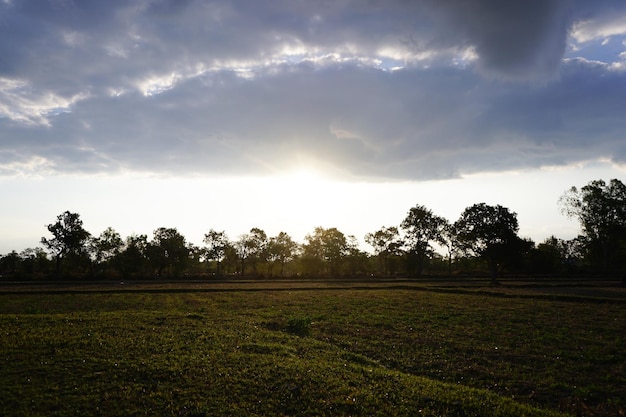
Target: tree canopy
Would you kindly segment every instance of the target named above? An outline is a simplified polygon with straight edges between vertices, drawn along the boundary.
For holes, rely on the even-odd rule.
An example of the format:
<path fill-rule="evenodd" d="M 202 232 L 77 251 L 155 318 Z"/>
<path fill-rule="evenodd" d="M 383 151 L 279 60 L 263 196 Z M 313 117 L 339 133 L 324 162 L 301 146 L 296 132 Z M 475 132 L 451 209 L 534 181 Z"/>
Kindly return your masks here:
<path fill-rule="evenodd" d="M 429 209 L 421 205 L 417 205 L 410 209 L 406 217 L 400 225 L 406 234 L 405 243 L 411 253 L 416 259 L 417 274 L 421 275 L 424 268 L 424 262 L 434 250 L 433 243 L 440 243 L 443 239 L 443 233 L 448 223 L 446 219 L 435 214 Z"/>
<path fill-rule="evenodd" d="M 613 179 L 608 184 L 601 180 L 592 181 L 580 189 L 572 187 L 563 195 L 559 201 L 562 210 L 565 214 L 578 220 L 581 226 L 583 234 L 586 240 L 587 253 L 590 263 L 598 266 L 605 272 L 614 272 L 624 269 L 626 253 L 626 185 L 617 179 Z"/>
<path fill-rule="evenodd" d="M 47 230 L 52 234 L 52 238 L 41 237 L 41 242 L 52 254 L 56 260 L 56 272 L 60 273 L 61 263 L 64 259 L 75 263 L 79 263 L 81 258 L 86 252 L 86 244 L 91 234 L 83 228 L 83 223 L 78 213 L 73 213 L 69 211 L 65 212 L 57 216 L 57 221 L 46 226 Z"/>
<path fill-rule="evenodd" d="M 479 203 L 466 208 L 455 225 L 458 240 L 466 251 L 486 259 L 494 281 L 498 272 L 498 267 L 516 247 L 519 240 L 517 233 L 519 229 L 517 214 L 500 205 L 493 206 L 483 203 Z"/>

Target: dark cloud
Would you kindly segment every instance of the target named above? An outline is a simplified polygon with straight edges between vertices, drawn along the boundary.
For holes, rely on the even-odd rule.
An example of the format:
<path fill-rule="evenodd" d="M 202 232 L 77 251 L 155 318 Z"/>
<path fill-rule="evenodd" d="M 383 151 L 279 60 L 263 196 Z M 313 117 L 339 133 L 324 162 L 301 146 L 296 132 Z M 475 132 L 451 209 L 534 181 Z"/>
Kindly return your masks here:
<path fill-rule="evenodd" d="M 461 1 L 444 2 L 439 6 L 444 8 L 455 26 L 459 28 L 458 32 L 453 29 L 449 31 L 456 36 L 462 35 L 458 42 L 463 42 L 463 38 L 474 47 L 480 59 L 478 64 L 485 70 L 506 77 L 520 78 L 525 79 L 533 76 L 554 73 L 557 69 L 565 49 L 570 19 L 569 0 L 519 0 L 503 2 L 496 0 L 482 0 L 473 2 Z"/>

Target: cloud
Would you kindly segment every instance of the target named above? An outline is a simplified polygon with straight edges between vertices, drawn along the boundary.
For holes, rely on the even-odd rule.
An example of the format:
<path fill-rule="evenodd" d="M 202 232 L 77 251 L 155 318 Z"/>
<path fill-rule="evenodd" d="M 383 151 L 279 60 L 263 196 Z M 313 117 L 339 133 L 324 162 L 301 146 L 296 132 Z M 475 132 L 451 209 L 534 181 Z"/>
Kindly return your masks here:
<path fill-rule="evenodd" d="M 626 11 L 622 10 L 617 12 L 613 11 L 599 15 L 594 18 L 578 21 L 573 27 L 571 31 L 571 35 L 576 42 L 583 43 L 599 39 L 605 40 L 605 39 L 613 36 L 626 35 Z"/>
<path fill-rule="evenodd" d="M 619 2 L 586 3 L 571 0 L 495 1 L 370 1 L 344 0 L 315 2 L 193 1 L 28 1 L 0 3 L 0 172 L 109 172 L 134 171 L 179 174 L 264 174 L 288 168 L 300 160 L 317 161 L 347 176 L 411 179 L 447 178 L 466 173 L 565 164 L 595 157 L 624 162 L 624 123 L 620 110 L 626 107 L 626 73 L 619 70 L 619 51 L 612 62 L 581 57 L 563 60 L 568 39 L 578 42 L 620 34 L 619 19 L 608 19 L 608 7 L 621 7 Z"/>

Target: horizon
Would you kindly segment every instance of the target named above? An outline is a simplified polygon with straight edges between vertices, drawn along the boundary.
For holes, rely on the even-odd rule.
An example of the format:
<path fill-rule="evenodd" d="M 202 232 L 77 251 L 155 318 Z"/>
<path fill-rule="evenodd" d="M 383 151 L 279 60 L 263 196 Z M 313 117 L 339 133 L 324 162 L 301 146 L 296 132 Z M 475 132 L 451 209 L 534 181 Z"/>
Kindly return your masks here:
<path fill-rule="evenodd" d="M 203 178 L 181 179 L 163 179 L 155 184 L 152 179 L 128 178 L 113 182 L 110 177 L 97 179 L 105 184 L 94 188 L 99 191 L 123 192 L 132 199 L 132 204 L 111 206 L 107 192 L 99 198 L 91 196 L 85 200 L 82 193 L 59 197 L 53 203 L 54 213 L 50 207 L 37 206 L 36 201 L 24 201 L 16 207 L 34 207 L 22 215 L 23 228 L 29 219 L 37 217 L 42 224 L 30 224 L 31 239 L 13 248 L 10 242 L 0 240 L 0 254 L 41 246 L 40 239 L 49 235 L 45 225 L 54 223 L 56 216 L 67 210 L 79 214 L 86 230 L 96 237 L 107 227 L 112 227 L 124 238 L 134 234 L 145 234 L 150 239 L 154 230 L 160 227 L 176 228 L 190 243 L 203 248 L 202 238 L 209 229 L 223 230 L 232 241 L 256 226 L 274 236 L 283 230 L 299 243 L 318 226 L 326 228 L 335 227 L 347 236 L 354 235 L 363 251 L 371 252 L 371 248 L 364 241 L 365 233 L 373 232 L 384 226 L 399 226 L 411 207 L 423 205 L 451 222 L 456 221 L 464 209 L 475 203 L 500 204 L 517 214 L 520 226 L 519 237 L 532 239 L 537 245 L 552 236 L 566 240 L 572 239 L 581 233 L 577 219 L 570 219 L 559 211 L 558 200 L 571 186 L 581 187 L 596 178 L 585 180 L 581 178 L 565 188 L 560 186 L 572 178 L 572 170 L 560 169 L 549 173 L 513 173 L 480 175 L 473 178 L 415 183 L 363 183 L 337 182 L 311 172 L 297 173 L 292 177 L 276 177 L 271 187 L 263 178 L 217 180 L 209 181 Z M 174 204 L 151 209 L 156 200 L 146 197 L 165 189 L 174 192 L 168 198 Z M 519 186 L 530 181 L 543 185 L 532 198 L 518 195 Z M 87 190 L 93 186 L 94 178 L 74 178 L 70 190 Z M 325 197 L 309 201 L 303 211 L 298 209 L 306 195 L 319 196 L 319 190 L 325 190 Z M 351 204 L 340 206 L 327 202 L 329 195 L 339 196 Z M 604 172 L 607 168 L 600 165 L 582 171 L 589 175 Z M 203 193 L 192 192 L 201 189 L 220 196 L 217 202 L 205 198 Z M 244 187 L 252 184 L 251 190 L 239 200 L 233 201 Z M 262 198 L 265 209 L 245 203 Z M 93 216 L 104 209 L 107 213 L 106 219 L 98 221 Z M 53 179 L 39 179 L 41 188 L 55 189 L 47 185 Z M 367 208 L 367 214 L 353 215 L 359 206 Z M 302 180 L 306 186 L 299 189 L 282 188 L 286 185 L 296 187 Z M 414 194 L 406 191 L 412 191 L 423 198 L 412 203 Z M 197 223 L 203 212 L 213 213 Z M 61 208 L 68 200 L 75 207 Z M 17 211 L 11 219 L 21 219 Z M 220 204 L 219 200 L 228 200 L 229 204 Z M 39 192 L 25 195 L 39 197 Z M 462 192 L 457 183 L 463 183 Z M 284 200 L 286 192 L 289 196 L 288 201 Z M 395 198 L 394 204 L 386 203 Z M 121 185 L 129 188 L 120 190 Z"/>

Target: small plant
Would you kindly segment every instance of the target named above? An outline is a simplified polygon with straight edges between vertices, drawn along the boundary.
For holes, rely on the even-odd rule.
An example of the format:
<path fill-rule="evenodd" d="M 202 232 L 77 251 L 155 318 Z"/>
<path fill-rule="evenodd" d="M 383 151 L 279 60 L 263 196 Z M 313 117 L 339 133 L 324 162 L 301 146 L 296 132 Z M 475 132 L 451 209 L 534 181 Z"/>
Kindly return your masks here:
<path fill-rule="evenodd" d="M 293 317 L 289 318 L 287 325 L 287 332 L 291 334 L 297 335 L 302 337 L 311 335 L 311 325 L 312 321 L 310 317 L 306 316 L 300 316 L 298 317 Z"/>

